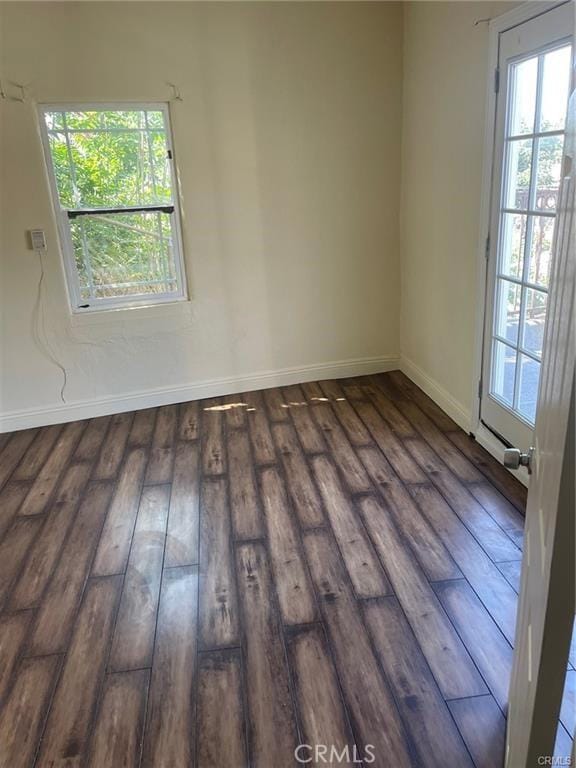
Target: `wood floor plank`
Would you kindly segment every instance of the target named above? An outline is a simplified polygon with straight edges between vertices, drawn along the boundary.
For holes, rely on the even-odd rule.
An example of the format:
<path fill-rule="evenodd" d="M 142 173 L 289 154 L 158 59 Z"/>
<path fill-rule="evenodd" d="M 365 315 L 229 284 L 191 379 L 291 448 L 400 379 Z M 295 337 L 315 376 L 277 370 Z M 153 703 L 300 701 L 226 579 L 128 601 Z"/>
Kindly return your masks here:
<path fill-rule="evenodd" d="M 222 475 L 226 470 L 226 457 L 223 434 L 223 414 L 221 409 L 222 403 L 220 398 L 201 400 L 203 426 L 202 433 L 202 466 L 204 475 Z"/>
<path fill-rule="evenodd" d="M 171 482 L 172 476 L 175 450 L 174 443 L 176 434 L 178 406 L 170 405 L 158 408 L 155 426 L 145 478 L 145 484 L 163 484 Z"/>
<path fill-rule="evenodd" d="M 444 432 L 449 433 L 457 431 L 462 431 L 458 425 L 427 395 L 404 374 L 400 371 L 394 371 L 377 375 L 376 378 L 381 385 L 386 386 L 386 382 L 391 382 L 394 389 L 393 391 L 404 393 L 405 398 L 397 398 L 400 400 L 404 399 L 413 400 L 424 413 Z"/>
<path fill-rule="evenodd" d="M 264 390 L 263 394 L 269 417 L 272 422 L 285 422 L 289 420 L 289 410 L 286 403 L 281 389 L 277 388 Z"/>
<path fill-rule="evenodd" d="M 92 580 L 87 587 L 46 725 L 37 764 L 38 768 L 65 765 L 69 768 L 82 768 L 85 764 L 92 717 L 95 710 L 100 685 L 105 667 L 108 648 L 121 587 L 121 576 Z"/>
<path fill-rule="evenodd" d="M 310 409 L 320 429 L 336 463 L 342 473 L 349 490 L 353 493 L 370 491 L 371 487 L 370 482 L 365 470 L 348 440 L 333 410 L 318 385 L 310 383 L 303 385 L 303 390 L 310 405 Z"/>
<path fill-rule="evenodd" d="M 337 676 L 322 627 L 319 624 L 305 629 L 299 629 L 290 633 L 287 639 L 288 656 L 291 667 L 303 745 L 324 745 L 335 748 L 339 754 L 344 754 L 346 747 L 351 758 L 355 743 L 341 695 Z M 300 749 L 301 759 L 309 759 L 314 754 L 310 748 Z M 342 759 L 337 765 L 353 765 L 352 759 Z M 331 759 L 328 764 L 336 765 Z"/>
<path fill-rule="evenodd" d="M 509 642 L 513 644 L 515 633 L 517 599 L 514 591 L 499 572 L 499 565 L 495 565 L 438 491 L 433 486 L 413 486 L 410 491 L 420 508 L 444 542 L 463 573 Z M 522 561 L 514 561 L 520 566 Z"/>
<path fill-rule="evenodd" d="M 247 431 L 235 429 L 228 432 L 227 443 L 231 510 L 234 538 L 238 540 L 260 538 L 264 530 L 256 481 L 256 477 L 251 452 L 250 442 Z"/>
<path fill-rule="evenodd" d="M 72 464 L 66 471 L 44 521 L 26 557 L 26 561 L 16 582 L 10 600 L 10 606 L 14 611 L 37 606 L 60 556 L 65 539 L 74 518 L 88 481 L 91 469 L 88 464 Z"/>
<path fill-rule="evenodd" d="M 251 438 L 253 449 L 254 459 L 257 465 L 263 465 L 274 463 L 276 459 L 276 454 L 267 418 L 262 392 L 257 391 L 253 392 L 244 393 L 243 399 L 248 405 L 246 412 L 246 416 Z"/>
<path fill-rule="evenodd" d="M 25 482 L 9 481 L 0 492 L 0 540 L 11 525 L 30 489 L 30 483 Z"/>
<path fill-rule="evenodd" d="M 238 645 L 239 639 L 239 623 L 232 548 L 231 524 L 225 478 L 204 478 L 201 490 L 199 578 L 200 592 L 199 623 L 199 641 L 201 649 L 212 649 Z"/>
<path fill-rule="evenodd" d="M 42 428 L 18 464 L 12 476 L 11 480 L 34 480 L 47 460 L 63 428 L 62 425 L 55 425 Z"/>
<path fill-rule="evenodd" d="M 246 425 L 246 408 L 249 406 L 244 401 L 241 395 L 232 394 L 224 397 L 223 401 L 226 408 L 225 413 L 225 421 L 229 429 L 244 428 Z"/>
<path fill-rule="evenodd" d="M 273 437 L 279 453 L 287 480 L 289 493 L 295 510 L 301 525 L 304 529 L 323 525 L 325 521 L 321 501 L 294 429 L 291 424 L 274 424 L 272 428 Z"/>
<path fill-rule="evenodd" d="M 365 497 L 359 501 L 359 508 L 365 524 L 394 589 L 444 697 L 449 698 L 478 695 L 486 692 L 486 688 L 469 655 L 446 615 L 431 587 L 397 531 L 388 512 L 376 497 Z"/>
<path fill-rule="evenodd" d="M 147 717 L 141 766 L 145 768 L 188 768 L 193 762 L 195 751 L 195 740 L 193 727 L 195 708 L 193 689 L 196 671 L 198 588 L 198 576 L 197 565 L 164 569 L 161 590 L 158 623 L 149 695 Z"/>
<path fill-rule="evenodd" d="M 283 622 L 288 625 L 313 622 L 317 617 L 314 597 L 295 523 L 290 514 L 287 495 L 282 478 L 275 467 L 261 469 L 260 484 L 272 569 Z"/>
<path fill-rule="evenodd" d="M 377 384 L 376 377 L 368 377 L 369 384 L 365 387 L 368 397 L 380 414 L 388 424 L 397 437 L 401 439 L 417 436 L 413 426 L 394 403 L 391 399 L 388 398 Z"/>
<path fill-rule="evenodd" d="M 331 461 L 324 456 L 317 456 L 312 459 L 312 467 L 333 532 L 340 548 L 345 565 L 357 596 L 362 598 L 382 596 L 391 593 L 391 589 L 374 549 L 362 526 L 361 520 L 355 511 L 349 498 L 344 493 L 335 468 Z"/>
<path fill-rule="evenodd" d="M 197 440 L 200 433 L 200 413 L 199 400 L 180 404 L 178 411 L 178 439 L 188 441 Z"/>
<path fill-rule="evenodd" d="M 448 437 L 478 468 L 486 477 L 518 510 L 521 514 L 525 514 L 527 498 L 527 489 L 504 467 L 471 437 L 461 430 L 448 433 Z"/>
<path fill-rule="evenodd" d="M 502 709 L 506 712 L 512 664 L 513 649 L 500 631 L 468 583 L 464 580 L 433 585 L 435 590 L 444 608 L 448 614 L 489 687 L 492 694 Z"/>
<path fill-rule="evenodd" d="M 74 455 L 74 461 L 96 461 L 110 425 L 111 416 L 104 416 L 102 417 L 94 418 L 90 420 L 76 448 Z"/>
<path fill-rule="evenodd" d="M 394 469 L 400 479 L 407 483 L 419 483 L 426 482 L 427 478 L 420 468 L 407 451 L 404 446 L 378 412 L 372 403 L 365 401 L 355 401 L 356 410 L 370 431 L 376 443 Z"/>
<path fill-rule="evenodd" d="M 387 684 L 382 675 L 372 649 L 360 614 L 359 607 L 352 594 L 335 543 L 326 532 L 315 531 L 304 533 L 304 544 L 313 579 L 319 596 L 324 621 L 338 672 L 357 745 L 363 753 L 367 745 L 373 745 L 376 761 L 386 761 L 391 765 L 408 767 L 413 765 L 409 752 L 405 733 L 397 708 Z"/>
<path fill-rule="evenodd" d="M 6 692 L 25 640 L 27 636 L 32 618 L 30 610 L 16 613 L 0 615 L 0 703 Z"/>
<path fill-rule="evenodd" d="M 429 768 L 445 768 L 452 766 L 472 768 L 472 762 L 416 640 L 397 600 L 392 597 L 376 601 L 372 601 L 364 605 L 364 614 L 376 651 L 396 699 L 404 721 L 407 725 L 422 764 Z"/>
<path fill-rule="evenodd" d="M 60 658 L 56 656 L 23 660 L 16 674 L 14 685 L 3 709 L 0 714 L 0 766 L 6 768 L 33 765 L 38 740 L 47 711 L 60 662 Z"/>
<path fill-rule="evenodd" d="M 414 402 L 401 402 L 398 407 L 406 418 L 411 422 L 419 435 L 428 443 L 454 474 L 463 482 L 482 482 L 484 478 L 483 474 L 470 462 L 425 413 Z"/>
<path fill-rule="evenodd" d="M 88 764 L 89 768 L 135 768 L 139 765 L 150 672 L 146 669 L 112 674 L 105 677 L 99 712 L 94 727 L 94 731 Z"/>
<path fill-rule="evenodd" d="M 4 432 L 0 434 L 0 461 L 1 459 L 1 455 L 4 448 L 10 439 L 12 435 L 13 434 L 8 432 Z"/>
<path fill-rule="evenodd" d="M 372 482 L 379 491 L 386 505 L 390 510 L 398 527 L 404 535 L 429 580 L 443 580 L 460 577 L 461 573 L 442 541 L 422 514 L 380 450 L 373 448 L 358 449 L 358 454 L 367 470 Z"/>
<path fill-rule="evenodd" d="M 340 423 L 346 433 L 351 444 L 356 447 L 369 445 L 372 441 L 370 434 L 347 399 L 341 386 L 335 381 L 328 380 L 320 382 L 320 386 L 325 397 L 329 399 Z"/>
<path fill-rule="evenodd" d="M 170 487 L 164 486 L 145 486 L 141 499 L 130 552 L 113 639 L 109 663 L 110 669 L 114 671 L 132 670 L 151 666 L 158 603 L 163 562 L 166 527 L 170 497 Z"/>
<path fill-rule="evenodd" d="M 150 445 L 154 432 L 157 414 L 157 408 L 151 408 L 138 411 L 135 413 L 128 439 L 128 445 L 132 447 L 142 447 Z"/>
<path fill-rule="evenodd" d="M 62 652 L 65 647 L 74 623 L 76 610 L 79 603 L 111 496 L 111 484 L 94 482 L 89 485 L 65 543 L 61 551 L 55 571 L 44 593 L 30 644 L 30 655 L 42 655 Z"/>
<path fill-rule="evenodd" d="M 410 439 L 404 443 L 412 455 L 426 471 L 431 481 L 439 490 L 459 517 L 494 561 L 507 561 L 521 558 L 521 551 L 486 511 L 476 500 L 465 486 L 456 478 L 423 439 Z"/>
<path fill-rule="evenodd" d="M 38 433 L 38 429 L 30 429 L 13 433 L 2 451 L 0 458 L 0 489 L 2 489 L 19 463 L 26 451 Z"/>
<path fill-rule="evenodd" d="M 0 543 L 0 611 L 9 599 L 10 590 L 24 561 L 29 550 L 43 523 L 42 519 L 38 517 L 16 518 Z"/>
<path fill-rule="evenodd" d="M 275 609 L 272 579 L 264 545 L 251 543 L 237 546 L 236 551 L 239 596 L 242 609 L 244 633 L 243 642 L 249 716 L 249 749 L 253 768 L 285 768 L 294 766 L 294 750 L 299 743 L 294 711 L 289 688 L 289 680 L 279 618 Z"/>
<path fill-rule="evenodd" d="M 311 454 L 325 452 L 327 448 L 321 433 L 313 418 L 307 401 L 300 386 L 290 386 L 283 389 L 286 401 L 289 406 L 290 414 L 303 449 L 305 453 Z"/>
<path fill-rule="evenodd" d="M 477 768 L 501 768 L 504 764 L 505 740 L 505 720 L 494 699 L 490 695 L 456 701 L 451 701 L 448 705 Z"/>
<path fill-rule="evenodd" d="M 522 561 L 512 561 L 508 562 L 496 563 L 498 569 L 503 575 L 516 593 L 520 592 Z"/>
<path fill-rule="evenodd" d="M 245 717 L 243 708 L 241 658 L 238 649 L 207 653 L 201 653 L 199 657 L 197 734 L 198 744 L 198 768 L 243 768 L 248 765 L 246 751 L 245 728 Z"/>
<path fill-rule="evenodd" d="M 109 575 L 124 572 L 128 558 L 129 550 L 138 508 L 147 458 L 147 450 L 140 448 L 129 449 L 126 460 L 121 472 L 99 542 L 92 569 L 92 575 L 97 576 Z"/>
<path fill-rule="evenodd" d="M 99 459 L 94 472 L 94 479 L 101 480 L 110 480 L 115 478 L 122 462 L 126 446 L 134 417 L 134 413 L 122 413 L 111 416 L 110 425 L 102 447 Z"/>
<path fill-rule="evenodd" d="M 493 518 L 508 535 L 520 549 L 522 549 L 524 533 L 525 518 L 518 511 L 496 488 L 486 481 L 478 484 L 472 484 L 468 486 L 471 493 L 481 505 Z"/>
<path fill-rule="evenodd" d="M 167 533 L 165 559 L 165 567 L 198 564 L 199 530 L 199 475 L 200 451 L 197 443 L 185 442 L 180 442 L 176 449 Z"/>
<path fill-rule="evenodd" d="M 67 466 L 85 427 L 87 422 L 71 422 L 63 428 L 52 448 L 49 458 L 45 462 L 33 483 L 28 494 L 19 511 L 19 515 L 36 515 L 44 512 L 62 474 Z"/>

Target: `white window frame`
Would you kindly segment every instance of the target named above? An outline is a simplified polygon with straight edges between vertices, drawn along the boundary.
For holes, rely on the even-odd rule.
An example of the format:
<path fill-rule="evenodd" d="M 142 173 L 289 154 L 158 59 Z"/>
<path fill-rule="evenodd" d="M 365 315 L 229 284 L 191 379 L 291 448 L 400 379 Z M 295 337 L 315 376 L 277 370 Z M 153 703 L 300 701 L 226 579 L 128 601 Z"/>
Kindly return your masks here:
<path fill-rule="evenodd" d="M 39 126 L 52 202 L 60 242 L 63 265 L 70 308 L 73 314 L 83 314 L 108 310 L 127 309 L 188 301 L 188 294 L 184 258 L 180 205 L 172 128 L 168 102 L 157 102 L 59 103 L 43 103 L 38 105 Z M 80 292 L 80 285 L 69 221 L 68 210 L 61 206 L 50 148 L 48 131 L 45 118 L 46 112 L 60 112 L 85 111 L 154 111 L 163 113 L 165 128 L 166 142 L 171 170 L 172 202 L 166 205 L 174 206 L 171 215 L 172 242 L 175 272 L 177 280 L 177 290 L 165 293 L 102 298 L 97 299 L 87 306 Z"/>

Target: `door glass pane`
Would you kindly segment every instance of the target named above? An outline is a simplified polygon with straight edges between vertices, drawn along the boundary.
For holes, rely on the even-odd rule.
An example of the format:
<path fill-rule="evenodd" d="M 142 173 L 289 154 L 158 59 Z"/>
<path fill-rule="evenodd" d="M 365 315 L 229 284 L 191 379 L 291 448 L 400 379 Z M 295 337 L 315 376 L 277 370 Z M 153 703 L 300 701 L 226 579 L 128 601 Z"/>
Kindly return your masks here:
<path fill-rule="evenodd" d="M 540 126 L 539 131 L 560 130 L 564 129 L 567 105 L 570 75 L 570 61 L 571 49 L 569 45 L 548 53 L 544 57 Z"/>
<path fill-rule="evenodd" d="M 521 294 L 521 285 L 504 280 L 499 280 L 498 296 L 496 313 L 495 334 L 509 341 L 513 344 L 517 344 L 520 312 Z"/>
<path fill-rule="evenodd" d="M 522 333 L 522 347 L 526 350 L 541 357 L 545 324 L 547 303 L 547 294 L 543 292 L 530 289 L 526 289 L 526 295 L 523 320 Z"/>
<path fill-rule="evenodd" d="M 563 136 L 549 136 L 538 139 L 535 205 L 536 210 L 552 211 L 556 210 L 558 192 L 560 181 L 563 140 Z"/>
<path fill-rule="evenodd" d="M 529 209 L 529 191 L 533 141 L 529 140 L 514 140 L 507 143 L 507 169 L 505 187 L 505 201 L 503 207 L 524 210 Z"/>
<path fill-rule="evenodd" d="M 516 359 L 516 351 L 509 346 L 499 341 L 495 340 L 493 350 L 491 392 L 493 393 L 510 406 L 513 406 Z"/>
<path fill-rule="evenodd" d="M 518 411 L 531 423 L 535 422 L 537 400 L 540 370 L 540 363 L 520 353 L 519 368 L 519 376 Z"/>
<path fill-rule="evenodd" d="M 555 219 L 551 217 L 536 216 L 531 218 L 531 224 L 532 228 L 529 255 L 528 280 L 529 283 L 541 285 L 548 288 L 550 272 Z"/>
<path fill-rule="evenodd" d="M 518 135 L 528 133 L 532 133 L 534 129 L 536 98 L 538 60 L 536 56 L 514 66 L 512 70 L 512 102 L 508 135 Z"/>
<path fill-rule="evenodd" d="M 502 216 L 502 236 L 500 260 L 500 273 L 506 276 L 518 278 L 522 277 L 524 250 L 526 231 L 527 218 L 525 215 L 505 213 Z"/>

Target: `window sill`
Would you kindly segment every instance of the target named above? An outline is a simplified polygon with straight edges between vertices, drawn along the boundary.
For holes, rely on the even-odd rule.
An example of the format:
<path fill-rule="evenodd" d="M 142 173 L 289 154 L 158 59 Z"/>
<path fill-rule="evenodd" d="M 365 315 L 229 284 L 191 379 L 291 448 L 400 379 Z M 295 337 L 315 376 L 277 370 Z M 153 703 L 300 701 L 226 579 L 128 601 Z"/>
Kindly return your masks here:
<path fill-rule="evenodd" d="M 94 308 L 84 311 L 71 311 L 69 316 L 72 325 L 80 326 L 105 325 L 134 320 L 139 322 L 148 318 L 171 317 L 180 317 L 189 314 L 192 302 L 190 298 L 184 297 L 174 300 L 134 306 L 123 306 Z"/>

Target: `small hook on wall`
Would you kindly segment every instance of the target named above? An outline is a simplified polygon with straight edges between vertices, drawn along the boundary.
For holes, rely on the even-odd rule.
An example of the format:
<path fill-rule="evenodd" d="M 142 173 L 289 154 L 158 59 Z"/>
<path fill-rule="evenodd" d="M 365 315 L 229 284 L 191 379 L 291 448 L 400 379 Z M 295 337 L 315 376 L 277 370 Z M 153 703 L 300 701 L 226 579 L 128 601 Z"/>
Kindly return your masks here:
<path fill-rule="evenodd" d="M 177 101 L 182 102 L 183 100 L 182 96 L 181 96 L 179 88 L 174 84 L 169 82 L 165 83 L 172 89 L 172 95 L 171 100 L 173 101 Z"/>
<path fill-rule="evenodd" d="M 18 83 L 12 81 L 8 81 L 9 85 L 18 90 L 19 94 L 18 96 L 10 95 L 7 92 L 5 88 L 2 80 L 0 80 L 0 99 L 14 102 L 25 103 L 26 97 L 25 86 Z"/>
<path fill-rule="evenodd" d="M 474 25 L 475 27 L 481 24 L 485 23 L 489 23 L 491 20 L 491 18 L 482 18 L 484 19 L 479 19 L 474 22 Z"/>

